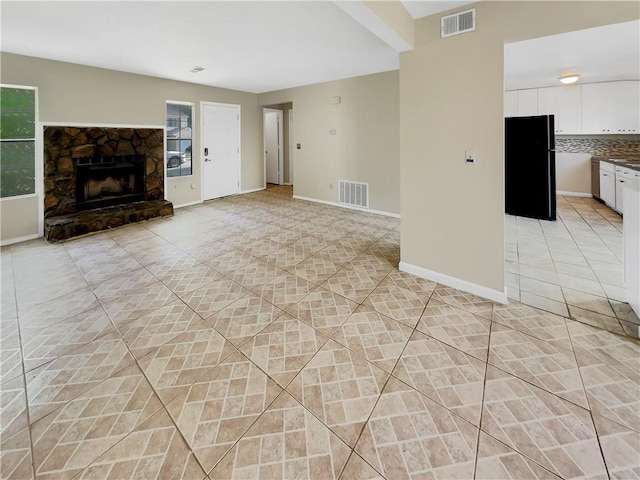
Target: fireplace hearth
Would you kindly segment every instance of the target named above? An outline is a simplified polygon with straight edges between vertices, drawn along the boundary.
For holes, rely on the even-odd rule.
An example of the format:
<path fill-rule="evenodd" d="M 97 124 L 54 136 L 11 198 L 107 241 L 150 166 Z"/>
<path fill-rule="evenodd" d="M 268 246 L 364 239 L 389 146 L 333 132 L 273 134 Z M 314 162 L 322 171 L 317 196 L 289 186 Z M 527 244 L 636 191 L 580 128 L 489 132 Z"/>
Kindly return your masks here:
<path fill-rule="evenodd" d="M 44 126 L 44 237 L 49 241 L 58 241 L 81 235 L 153 218 L 173 214 L 173 205 L 164 199 L 164 128 L 69 127 Z"/>

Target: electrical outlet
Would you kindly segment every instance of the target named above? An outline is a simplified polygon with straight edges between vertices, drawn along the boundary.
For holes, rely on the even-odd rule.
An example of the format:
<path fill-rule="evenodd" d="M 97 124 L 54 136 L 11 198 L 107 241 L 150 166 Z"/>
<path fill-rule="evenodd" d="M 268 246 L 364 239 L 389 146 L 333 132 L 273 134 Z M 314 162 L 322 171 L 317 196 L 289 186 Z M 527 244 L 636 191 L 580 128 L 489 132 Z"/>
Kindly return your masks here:
<path fill-rule="evenodd" d="M 476 160 L 476 154 L 474 150 L 466 150 L 465 153 L 465 163 L 468 164 L 475 164 Z"/>

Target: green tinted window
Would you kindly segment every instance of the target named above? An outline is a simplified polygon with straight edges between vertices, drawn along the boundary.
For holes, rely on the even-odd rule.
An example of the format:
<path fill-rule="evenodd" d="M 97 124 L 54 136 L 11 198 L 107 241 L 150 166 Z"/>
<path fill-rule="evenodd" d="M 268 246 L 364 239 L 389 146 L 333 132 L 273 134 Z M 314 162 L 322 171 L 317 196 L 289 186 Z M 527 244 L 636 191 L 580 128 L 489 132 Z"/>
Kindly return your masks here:
<path fill-rule="evenodd" d="M 0 139 L 31 139 L 35 138 L 35 90 L 29 89 L 2 87 L 0 91 Z"/>
<path fill-rule="evenodd" d="M 20 195 L 31 194 L 35 192 L 35 146 L 33 141 L 2 141 L 0 144 L 0 197 L 7 197 Z"/>
<path fill-rule="evenodd" d="M 36 93 L 34 89 L 14 87 L 0 87 L 0 197 L 4 198 L 35 193 L 35 136 L 36 114 Z"/>

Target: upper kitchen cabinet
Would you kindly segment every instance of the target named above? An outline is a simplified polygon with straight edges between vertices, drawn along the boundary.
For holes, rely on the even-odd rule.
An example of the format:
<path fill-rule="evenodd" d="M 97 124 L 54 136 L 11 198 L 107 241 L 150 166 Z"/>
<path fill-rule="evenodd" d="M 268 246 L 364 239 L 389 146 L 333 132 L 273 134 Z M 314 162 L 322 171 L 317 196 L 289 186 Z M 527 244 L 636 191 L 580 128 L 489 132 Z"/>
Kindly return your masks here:
<path fill-rule="evenodd" d="M 526 89 L 522 90 L 518 90 L 518 116 L 533 116 L 538 115 L 538 89 Z"/>
<path fill-rule="evenodd" d="M 505 91 L 505 96 L 504 113 L 505 117 L 530 116 L 538 115 L 538 89 L 524 89 L 524 90 Z"/>
<path fill-rule="evenodd" d="M 555 131 L 556 135 L 595 134 L 640 134 L 640 81 L 614 81 L 587 84 L 506 91 L 505 96 L 505 117 L 554 114 Z"/>
<path fill-rule="evenodd" d="M 635 134 L 640 133 L 640 81 L 616 81 L 610 82 L 586 84 L 582 85 L 582 134 Z"/>
<path fill-rule="evenodd" d="M 509 117 L 514 117 L 518 116 L 518 91 L 514 90 L 505 92 L 504 109 L 504 116 L 508 118 Z"/>
<path fill-rule="evenodd" d="M 541 115 L 555 115 L 555 133 L 560 135 L 577 134 L 582 133 L 582 114 L 581 85 L 565 86 L 542 88 L 538 89 L 538 113 Z"/>

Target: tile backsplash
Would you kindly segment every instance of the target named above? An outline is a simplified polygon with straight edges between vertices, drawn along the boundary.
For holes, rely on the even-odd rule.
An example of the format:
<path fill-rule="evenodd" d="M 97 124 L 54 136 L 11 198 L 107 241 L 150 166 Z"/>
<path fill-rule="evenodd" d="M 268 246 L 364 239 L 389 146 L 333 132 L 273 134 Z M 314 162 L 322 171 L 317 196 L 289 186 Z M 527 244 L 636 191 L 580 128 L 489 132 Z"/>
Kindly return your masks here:
<path fill-rule="evenodd" d="M 640 158 L 640 135 L 627 135 L 623 136 L 600 136 L 586 137 L 582 136 L 578 137 L 556 136 L 555 140 L 556 144 L 556 152 L 561 153 L 587 153 L 593 156 L 625 157 L 634 158 Z"/>

